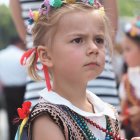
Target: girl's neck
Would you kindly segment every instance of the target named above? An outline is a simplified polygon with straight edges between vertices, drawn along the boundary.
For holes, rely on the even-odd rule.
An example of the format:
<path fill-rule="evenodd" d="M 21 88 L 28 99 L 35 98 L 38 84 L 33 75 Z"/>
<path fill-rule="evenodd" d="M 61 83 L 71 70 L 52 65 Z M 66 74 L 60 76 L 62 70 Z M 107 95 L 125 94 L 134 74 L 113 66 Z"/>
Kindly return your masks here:
<path fill-rule="evenodd" d="M 58 81 L 56 85 L 54 82 L 53 86 L 53 90 L 59 94 L 59 95 L 63 97 L 69 101 L 75 106 L 81 109 L 82 110 L 89 112 L 95 112 L 93 111 L 93 107 L 92 105 L 88 100 L 86 94 L 86 85 L 87 87 L 86 83 L 84 86 L 84 84 L 80 85 L 79 82 L 76 86 L 76 84 L 68 84 L 65 82 L 61 82 L 61 83 L 59 82 L 58 84 Z"/>

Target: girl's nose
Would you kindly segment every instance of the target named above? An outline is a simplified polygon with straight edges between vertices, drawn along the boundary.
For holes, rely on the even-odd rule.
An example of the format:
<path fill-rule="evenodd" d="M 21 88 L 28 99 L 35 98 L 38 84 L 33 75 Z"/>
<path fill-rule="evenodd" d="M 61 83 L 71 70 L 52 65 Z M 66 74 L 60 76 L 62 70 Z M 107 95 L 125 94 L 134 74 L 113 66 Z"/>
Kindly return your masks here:
<path fill-rule="evenodd" d="M 93 41 L 92 43 L 90 43 L 87 47 L 87 55 L 89 55 L 93 54 L 98 55 L 99 51 L 99 50 L 97 46 Z"/>

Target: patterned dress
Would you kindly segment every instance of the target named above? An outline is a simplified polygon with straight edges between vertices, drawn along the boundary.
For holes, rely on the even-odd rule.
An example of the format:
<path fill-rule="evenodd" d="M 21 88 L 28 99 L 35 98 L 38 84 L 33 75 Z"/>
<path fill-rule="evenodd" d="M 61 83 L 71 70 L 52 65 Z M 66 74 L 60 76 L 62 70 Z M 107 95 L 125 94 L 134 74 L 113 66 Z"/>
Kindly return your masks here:
<path fill-rule="evenodd" d="M 32 110 L 29 117 L 28 121 L 24 130 L 25 130 L 26 134 L 26 139 L 24 135 L 24 139 L 20 139 L 23 140 L 32 140 L 32 127 L 35 120 L 39 117 L 45 114 L 48 118 L 49 116 L 53 122 L 57 124 L 62 131 L 63 134 L 66 140 L 110 140 L 114 138 L 112 137 L 104 132 L 103 132 L 88 122 L 87 119 L 89 119 L 105 129 L 111 132 L 114 132 L 116 135 L 119 134 L 119 124 L 117 118 L 117 113 L 115 109 L 110 105 L 105 103 L 98 98 L 97 96 L 92 93 L 88 91 L 88 93 L 87 97 L 91 103 L 94 107 L 95 113 L 86 112 L 81 110 L 64 98 L 60 96 L 56 93 L 51 91 L 50 93 L 45 94 L 46 89 L 41 92 L 42 99 Z M 98 106 L 99 104 L 101 105 L 102 103 L 102 106 Z"/>
<path fill-rule="evenodd" d="M 120 85 L 120 96 L 122 101 L 123 99 L 124 104 L 125 104 L 122 109 L 122 114 L 126 114 L 125 113 L 127 109 L 135 106 L 139 106 L 140 108 L 140 83 L 139 85 L 140 81 L 140 68 L 138 67 L 132 67 L 134 68 L 129 68 L 127 74 L 126 73 L 123 77 L 123 79 Z M 138 121 L 134 123 L 131 122 L 129 118 L 128 120 L 123 122 L 124 128 L 126 133 L 126 137 L 129 139 L 133 137 L 138 136 L 140 135 L 140 121 Z"/>

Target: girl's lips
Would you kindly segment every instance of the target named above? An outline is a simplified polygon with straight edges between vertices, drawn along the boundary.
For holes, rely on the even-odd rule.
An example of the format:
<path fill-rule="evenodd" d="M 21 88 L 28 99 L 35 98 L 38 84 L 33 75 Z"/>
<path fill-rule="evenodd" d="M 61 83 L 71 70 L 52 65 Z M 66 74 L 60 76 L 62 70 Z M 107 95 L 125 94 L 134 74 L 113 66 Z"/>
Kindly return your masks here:
<path fill-rule="evenodd" d="M 86 66 L 98 66 L 100 65 L 95 62 L 90 62 L 90 63 L 83 65 Z"/>

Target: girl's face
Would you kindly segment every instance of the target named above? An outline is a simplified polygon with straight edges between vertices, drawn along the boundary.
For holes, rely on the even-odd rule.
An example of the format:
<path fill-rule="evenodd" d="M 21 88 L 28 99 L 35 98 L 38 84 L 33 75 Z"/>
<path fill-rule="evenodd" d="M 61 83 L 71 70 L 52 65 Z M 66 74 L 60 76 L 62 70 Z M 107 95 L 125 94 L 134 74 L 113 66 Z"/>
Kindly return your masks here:
<path fill-rule="evenodd" d="M 94 11 L 91 11 L 87 12 L 76 12 L 68 13 L 62 17 L 60 19 L 56 33 L 53 39 L 52 50 L 51 48 L 52 61 L 53 65 L 52 67 L 53 77 L 55 78 L 59 76 L 62 80 L 66 79 L 72 82 L 77 82 L 83 80 L 86 82 L 92 79 L 97 77 L 102 71 L 104 67 L 105 59 L 105 39 L 104 26 L 100 16 L 98 12 Z"/>
<path fill-rule="evenodd" d="M 123 41 L 123 45 L 122 43 L 123 48 L 123 52 L 124 58 L 126 62 L 129 67 L 135 67 L 140 65 L 140 49 L 136 43 L 133 42 L 135 41 L 133 41 L 127 37 L 125 37 Z"/>

